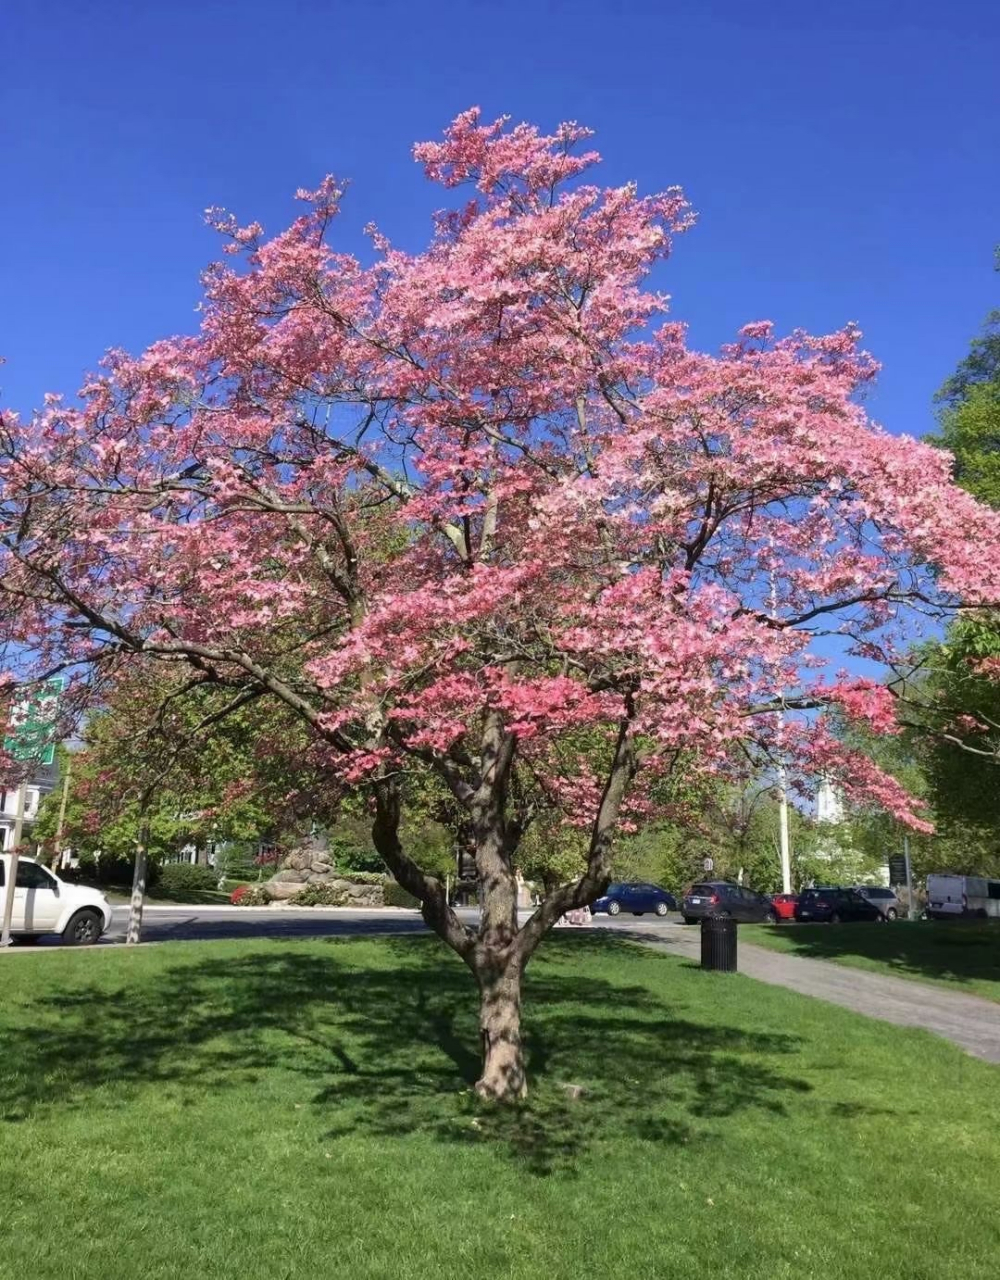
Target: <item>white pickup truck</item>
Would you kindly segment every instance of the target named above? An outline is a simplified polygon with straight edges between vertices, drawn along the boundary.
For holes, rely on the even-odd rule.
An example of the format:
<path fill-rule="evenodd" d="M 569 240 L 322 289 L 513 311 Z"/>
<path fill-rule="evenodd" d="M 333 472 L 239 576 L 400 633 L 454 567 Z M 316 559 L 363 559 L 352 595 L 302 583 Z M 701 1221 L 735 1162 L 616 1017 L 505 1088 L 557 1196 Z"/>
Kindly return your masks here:
<path fill-rule="evenodd" d="M 99 890 L 63 881 L 39 863 L 29 858 L 18 858 L 12 920 L 12 935 L 20 942 L 30 942 L 45 934 L 60 934 L 64 942 L 74 946 L 95 943 L 111 925 L 112 909 L 106 898 Z M 0 856 L 0 923 L 5 902 L 11 858 L 8 853 Z"/>

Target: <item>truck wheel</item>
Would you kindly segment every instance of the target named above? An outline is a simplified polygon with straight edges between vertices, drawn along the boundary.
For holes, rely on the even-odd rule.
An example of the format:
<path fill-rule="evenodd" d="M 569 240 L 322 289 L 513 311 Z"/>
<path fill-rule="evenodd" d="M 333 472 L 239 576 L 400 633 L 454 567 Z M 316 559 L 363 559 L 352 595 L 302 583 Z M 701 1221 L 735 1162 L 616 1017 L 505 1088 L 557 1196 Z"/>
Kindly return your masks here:
<path fill-rule="evenodd" d="M 91 909 L 84 909 L 73 915 L 62 936 L 63 942 L 68 945 L 90 945 L 96 943 L 101 935 L 103 924 L 103 919 L 100 913 Z"/>

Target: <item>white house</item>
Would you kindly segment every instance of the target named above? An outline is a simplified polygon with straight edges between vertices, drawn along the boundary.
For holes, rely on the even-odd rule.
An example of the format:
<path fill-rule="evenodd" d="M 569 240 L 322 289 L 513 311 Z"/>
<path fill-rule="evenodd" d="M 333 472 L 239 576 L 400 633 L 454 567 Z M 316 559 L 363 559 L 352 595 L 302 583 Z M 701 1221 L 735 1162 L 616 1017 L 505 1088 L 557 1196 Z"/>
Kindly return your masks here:
<path fill-rule="evenodd" d="M 58 768 L 54 764 L 50 766 L 40 766 L 25 786 L 25 798 L 22 833 L 22 844 L 32 839 L 30 829 L 43 799 L 55 788 L 58 777 Z M 18 788 L 0 791 L 0 850 L 6 850 L 11 847 L 16 819 L 18 799 Z"/>

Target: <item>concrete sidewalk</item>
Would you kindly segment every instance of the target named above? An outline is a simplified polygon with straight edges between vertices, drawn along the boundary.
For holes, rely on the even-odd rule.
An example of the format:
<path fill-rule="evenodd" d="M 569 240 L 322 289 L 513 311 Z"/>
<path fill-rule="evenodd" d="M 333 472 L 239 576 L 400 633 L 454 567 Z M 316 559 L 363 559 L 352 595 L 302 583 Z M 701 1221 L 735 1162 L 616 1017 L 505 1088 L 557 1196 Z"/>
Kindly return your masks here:
<path fill-rule="evenodd" d="M 945 988 L 843 966 L 829 961 L 798 957 L 739 942 L 738 971 L 759 981 L 784 987 L 896 1025 L 918 1027 L 948 1039 L 972 1055 L 993 1063 L 1000 1063 L 1000 1004 Z M 700 931 L 694 928 L 668 936 L 646 934 L 640 924 L 628 933 L 647 946 L 698 961 L 700 957 Z"/>

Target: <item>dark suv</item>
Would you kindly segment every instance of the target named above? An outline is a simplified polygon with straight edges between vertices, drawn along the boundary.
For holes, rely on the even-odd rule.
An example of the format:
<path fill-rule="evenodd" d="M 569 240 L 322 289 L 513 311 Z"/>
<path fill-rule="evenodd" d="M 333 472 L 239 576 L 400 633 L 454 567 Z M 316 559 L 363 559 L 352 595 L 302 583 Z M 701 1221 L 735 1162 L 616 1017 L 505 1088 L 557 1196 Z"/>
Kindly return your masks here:
<path fill-rule="evenodd" d="M 800 922 L 824 922 L 833 924 L 859 921 L 884 922 L 886 917 L 880 908 L 855 889 L 834 886 L 808 889 L 801 892 L 795 911 L 795 919 Z"/>
<path fill-rule="evenodd" d="M 701 882 L 693 885 L 683 899 L 681 910 L 685 923 L 691 924 L 707 916 L 728 916 L 740 922 L 760 922 L 777 923 L 777 914 L 769 897 L 730 882 Z"/>

